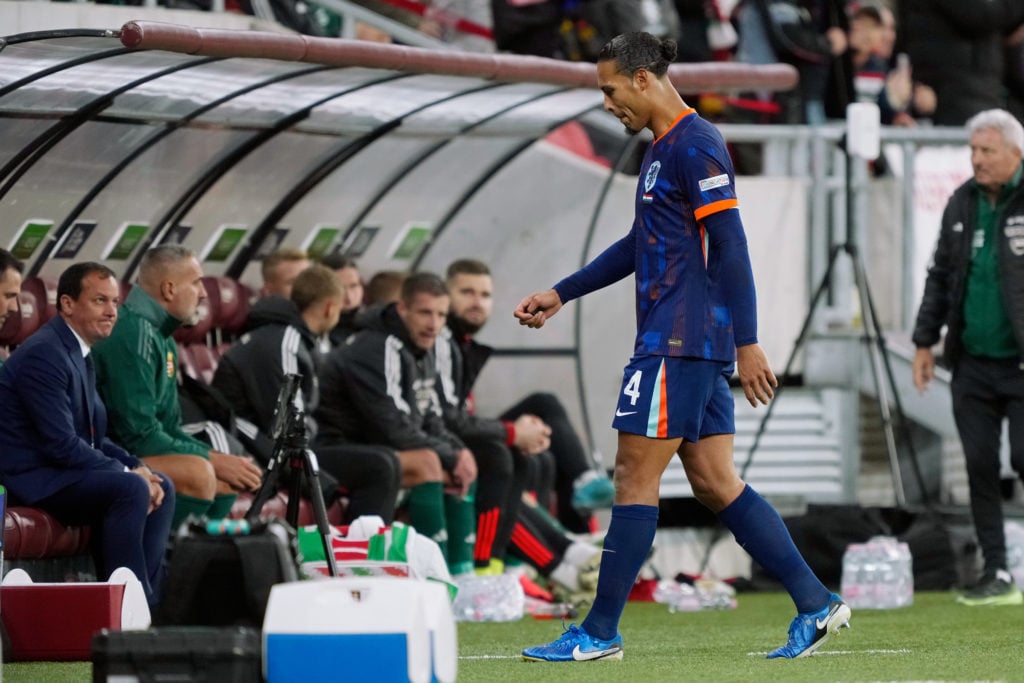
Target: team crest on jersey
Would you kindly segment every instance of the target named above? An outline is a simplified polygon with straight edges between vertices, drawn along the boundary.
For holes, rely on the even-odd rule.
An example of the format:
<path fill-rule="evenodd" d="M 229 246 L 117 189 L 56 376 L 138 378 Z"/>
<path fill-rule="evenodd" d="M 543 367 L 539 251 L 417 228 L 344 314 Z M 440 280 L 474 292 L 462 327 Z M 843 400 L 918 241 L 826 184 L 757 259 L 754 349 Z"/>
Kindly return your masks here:
<path fill-rule="evenodd" d="M 642 196 L 642 200 L 646 203 L 651 203 L 653 200 L 653 193 L 651 192 L 657 181 L 658 174 L 661 167 L 660 161 L 655 160 L 649 167 L 644 179 L 644 188 L 645 192 Z"/>
<path fill-rule="evenodd" d="M 169 351 L 167 352 L 166 367 L 167 378 L 173 378 L 175 373 L 175 367 L 174 356 L 173 352 Z"/>

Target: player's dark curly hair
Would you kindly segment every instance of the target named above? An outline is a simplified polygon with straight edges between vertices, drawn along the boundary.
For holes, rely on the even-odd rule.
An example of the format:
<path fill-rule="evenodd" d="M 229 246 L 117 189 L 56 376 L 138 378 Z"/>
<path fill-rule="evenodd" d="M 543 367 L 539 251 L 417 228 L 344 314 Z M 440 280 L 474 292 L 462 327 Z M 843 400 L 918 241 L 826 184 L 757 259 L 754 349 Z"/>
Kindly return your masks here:
<path fill-rule="evenodd" d="M 648 32 L 626 32 L 617 36 L 604 45 L 598 56 L 597 61 L 615 60 L 619 72 L 632 76 L 640 69 L 645 69 L 657 77 L 663 76 L 667 71 L 668 67 L 675 59 L 677 52 L 677 43 L 670 39 L 661 40 Z"/>

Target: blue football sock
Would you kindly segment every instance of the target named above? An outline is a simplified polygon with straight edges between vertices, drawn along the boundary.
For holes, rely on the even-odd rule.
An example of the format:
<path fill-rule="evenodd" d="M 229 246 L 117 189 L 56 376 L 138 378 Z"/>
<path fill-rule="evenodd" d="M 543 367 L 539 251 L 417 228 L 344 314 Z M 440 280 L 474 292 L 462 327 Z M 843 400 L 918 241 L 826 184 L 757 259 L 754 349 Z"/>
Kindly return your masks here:
<path fill-rule="evenodd" d="M 748 485 L 737 499 L 719 513 L 718 518 L 734 535 L 738 543 L 770 574 L 782 582 L 795 604 L 799 613 L 815 612 L 828 605 L 831 593 L 813 573 L 797 549 L 783 521 L 777 512 L 764 498 Z"/>
<path fill-rule="evenodd" d="M 590 635 L 603 640 L 613 639 L 618 631 L 618 624 L 629 594 L 652 545 L 657 524 L 658 507 L 645 505 L 617 505 L 612 508 L 611 522 L 605 538 L 595 601 L 582 626 Z"/>

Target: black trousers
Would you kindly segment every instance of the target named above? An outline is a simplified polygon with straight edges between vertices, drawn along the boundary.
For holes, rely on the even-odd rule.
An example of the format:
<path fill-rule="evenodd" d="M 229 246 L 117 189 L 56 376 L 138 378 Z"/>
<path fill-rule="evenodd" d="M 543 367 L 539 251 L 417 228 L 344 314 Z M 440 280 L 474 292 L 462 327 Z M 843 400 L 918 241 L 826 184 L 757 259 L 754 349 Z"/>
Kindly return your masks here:
<path fill-rule="evenodd" d="M 478 468 L 478 474 L 475 507 L 477 518 L 476 542 L 474 550 L 474 563 L 480 567 L 486 566 L 491 558 L 501 559 L 505 556 L 520 503 L 520 499 L 526 485 L 526 456 L 517 453 L 498 440 L 469 436 L 464 438 L 467 446 L 472 452 Z"/>
<path fill-rule="evenodd" d="M 965 457 L 974 526 L 983 555 L 986 576 L 1007 567 L 1000 476 L 1000 446 L 1003 419 L 1008 419 L 1012 469 L 1024 477 L 1024 372 L 1019 358 L 1002 360 L 977 357 L 964 354 L 955 367 L 951 386 L 953 410 Z"/>
<path fill-rule="evenodd" d="M 350 500 L 343 520 L 347 523 L 363 515 L 378 515 L 388 524 L 393 520 L 401 476 L 400 465 L 397 453 L 385 446 L 344 443 L 346 444 L 328 445 L 321 442 L 316 445 L 315 449 L 321 470 L 334 478 Z"/>
<path fill-rule="evenodd" d="M 565 408 L 554 394 L 546 393 L 533 393 L 510 408 L 500 418 L 511 422 L 523 414 L 531 414 L 538 417 L 552 428 L 550 451 L 554 455 L 555 471 L 554 490 L 557 497 L 557 515 L 560 522 L 570 531 L 576 533 L 589 533 L 588 520 L 572 507 L 573 485 L 578 477 L 594 467 L 582 442 L 572 426 Z"/>

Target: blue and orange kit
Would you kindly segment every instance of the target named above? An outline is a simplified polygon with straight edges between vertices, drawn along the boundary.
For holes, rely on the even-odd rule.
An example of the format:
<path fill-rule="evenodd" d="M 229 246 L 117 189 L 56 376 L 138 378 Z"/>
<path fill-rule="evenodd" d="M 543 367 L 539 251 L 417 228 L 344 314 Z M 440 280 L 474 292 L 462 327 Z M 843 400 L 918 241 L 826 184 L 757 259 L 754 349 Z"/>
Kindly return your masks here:
<path fill-rule="evenodd" d="M 637 330 L 634 354 L 688 357 L 729 362 L 735 360 L 735 347 L 757 342 L 755 287 L 744 232 L 739 216 L 733 166 L 719 131 L 689 108 L 651 144 L 643 160 L 637 189 L 635 217 L 631 231 L 583 268 L 553 286 L 564 303 L 635 273 Z"/>

